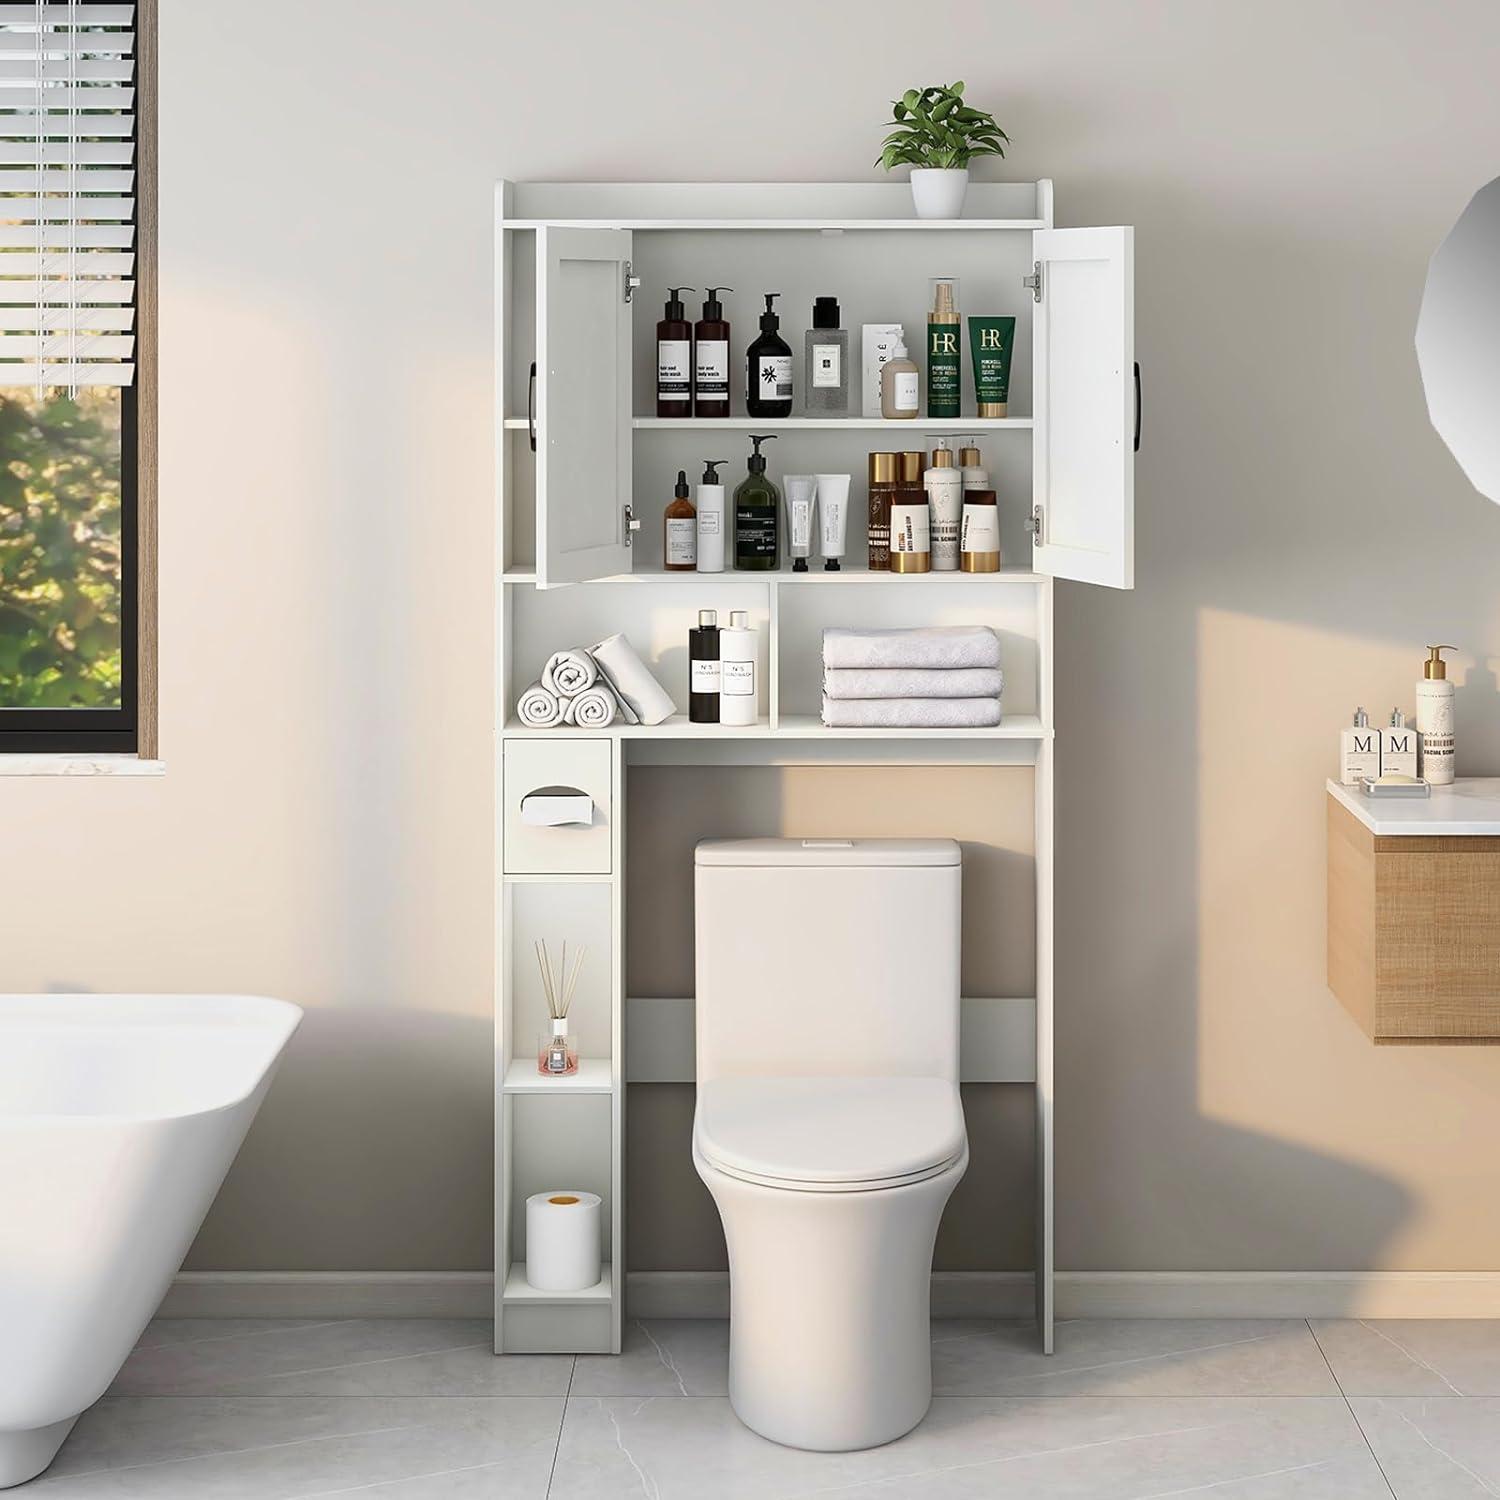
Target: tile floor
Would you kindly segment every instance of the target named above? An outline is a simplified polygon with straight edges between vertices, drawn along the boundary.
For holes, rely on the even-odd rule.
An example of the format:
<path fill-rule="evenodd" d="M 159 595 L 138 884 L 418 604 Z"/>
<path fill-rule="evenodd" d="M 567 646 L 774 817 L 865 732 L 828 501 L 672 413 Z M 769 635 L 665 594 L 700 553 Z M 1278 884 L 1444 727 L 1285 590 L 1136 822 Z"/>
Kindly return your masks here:
<path fill-rule="evenodd" d="M 1053 1358 L 1036 1353 L 1029 1327 L 999 1322 L 947 1322 L 934 1325 L 935 1400 L 930 1415 L 909 1437 L 876 1451 L 837 1455 L 801 1453 L 760 1440 L 736 1423 L 726 1399 L 726 1324 L 667 1320 L 631 1325 L 623 1357 L 491 1357 L 487 1322 L 444 1320 L 159 1321 L 151 1326 L 107 1397 L 83 1418 L 49 1473 L 16 1494 L 47 1500 L 299 1500 L 355 1494 L 373 1500 L 600 1500 L 764 1500 L 818 1496 L 896 1499 L 1158 1500 L 1197 1494 L 1217 1500 L 1444 1500 L 1500 1495 L 1500 1321 L 1083 1321 L 1060 1324 Z"/>

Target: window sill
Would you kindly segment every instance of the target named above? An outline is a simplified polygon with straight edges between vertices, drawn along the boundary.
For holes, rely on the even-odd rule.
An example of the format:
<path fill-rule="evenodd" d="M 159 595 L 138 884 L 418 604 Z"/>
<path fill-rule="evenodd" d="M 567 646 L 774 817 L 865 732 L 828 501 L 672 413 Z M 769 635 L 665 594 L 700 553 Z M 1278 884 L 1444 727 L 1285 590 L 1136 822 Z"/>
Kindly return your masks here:
<path fill-rule="evenodd" d="M 0 777 L 19 776 L 146 777 L 165 775 L 166 763 L 160 760 L 149 760 L 126 754 L 15 754 L 0 754 Z"/>

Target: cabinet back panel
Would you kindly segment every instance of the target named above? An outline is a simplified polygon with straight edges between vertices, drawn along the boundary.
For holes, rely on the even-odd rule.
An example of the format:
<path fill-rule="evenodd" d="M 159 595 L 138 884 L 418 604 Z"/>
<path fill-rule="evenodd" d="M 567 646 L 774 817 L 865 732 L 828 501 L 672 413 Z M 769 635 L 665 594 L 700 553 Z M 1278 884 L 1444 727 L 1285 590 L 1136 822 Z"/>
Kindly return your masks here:
<path fill-rule="evenodd" d="M 641 416 L 655 415 L 656 331 L 669 286 L 696 287 L 683 298 L 692 322 L 701 315 L 703 290 L 709 283 L 733 288 L 721 297 L 731 327 L 730 392 L 732 413 L 745 414 L 745 350 L 758 336 L 764 293 L 779 292 L 780 334 L 794 354 L 795 415 L 803 412 L 803 349 L 816 295 L 836 295 L 850 340 L 851 413 L 860 414 L 861 324 L 902 323 L 912 358 L 922 367 L 925 409 L 925 336 L 933 276 L 958 277 L 960 315 L 1016 316 L 1017 324 L 1009 394 L 1009 415 L 1031 416 L 1032 295 L 1021 285 L 1033 266 L 1030 232 L 998 231 L 823 233 L 809 230 L 701 231 L 636 231 L 633 264 L 643 283 L 634 300 L 634 411 Z M 967 323 L 963 325 L 962 413 L 975 413 Z"/>

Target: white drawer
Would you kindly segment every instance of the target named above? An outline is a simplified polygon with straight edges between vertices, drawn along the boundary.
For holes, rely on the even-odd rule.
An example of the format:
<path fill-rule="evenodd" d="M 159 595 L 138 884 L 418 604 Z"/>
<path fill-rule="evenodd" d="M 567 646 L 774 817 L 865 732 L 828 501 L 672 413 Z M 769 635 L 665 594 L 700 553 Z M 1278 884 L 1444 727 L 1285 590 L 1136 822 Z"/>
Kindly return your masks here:
<path fill-rule="evenodd" d="M 607 874 L 611 872 L 612 746 L 608 740 L 570 738 L 561 735 L 532 739 L 509 739 L 503 742 L 504 866 L 506 874 Z M 527 821 L 522 804 L 528 794 L 561 787 L 575 789 L 593 799 L 590 822 L 548 826 Z"/>

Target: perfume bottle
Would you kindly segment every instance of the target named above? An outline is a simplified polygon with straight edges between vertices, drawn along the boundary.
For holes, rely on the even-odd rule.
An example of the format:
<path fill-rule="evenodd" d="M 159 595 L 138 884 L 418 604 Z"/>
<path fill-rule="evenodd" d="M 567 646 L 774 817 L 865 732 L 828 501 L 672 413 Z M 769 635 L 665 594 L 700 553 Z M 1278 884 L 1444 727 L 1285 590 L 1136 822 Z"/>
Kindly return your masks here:
<path fill-rule="evenodd" d="M 576 1073 L 578 1068 L 578 1054 L 576 1040 L 568 1033 L 566 1017 L 551 1020 L 550 1030 L 539 1037 L 538 1048 L 538 1072 L 545 1076 L 559 1076 Z"/>

